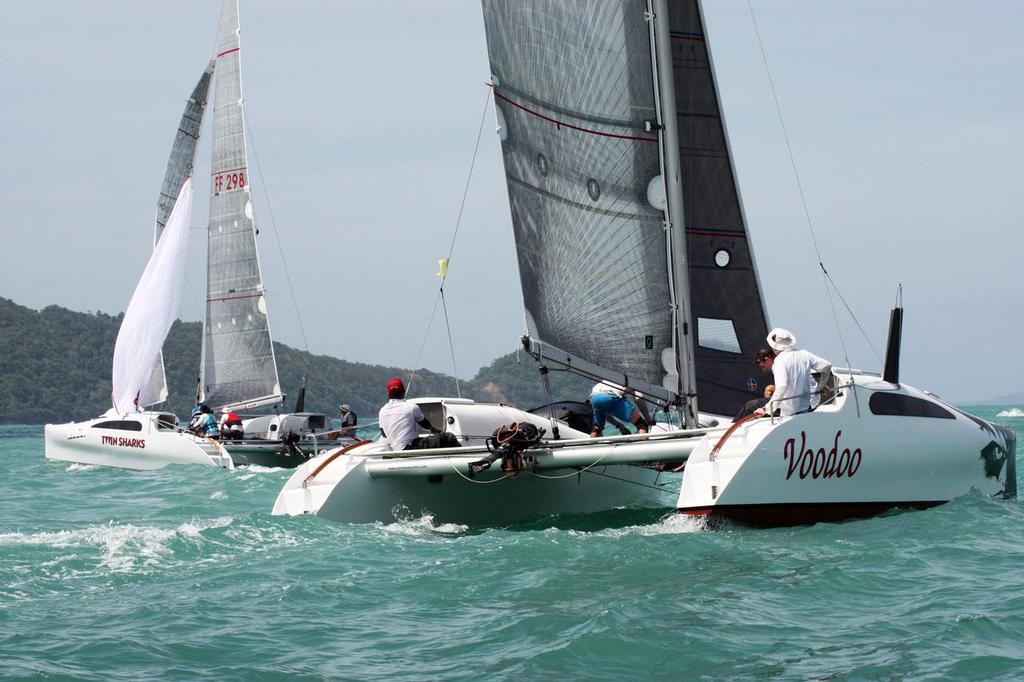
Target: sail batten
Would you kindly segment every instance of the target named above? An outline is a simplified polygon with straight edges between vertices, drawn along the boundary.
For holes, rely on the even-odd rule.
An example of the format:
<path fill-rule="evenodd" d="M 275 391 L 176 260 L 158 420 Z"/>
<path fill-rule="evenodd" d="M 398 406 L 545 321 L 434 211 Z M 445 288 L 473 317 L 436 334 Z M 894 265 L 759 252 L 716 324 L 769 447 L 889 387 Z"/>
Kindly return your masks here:
<path fill-rule="evenodd" d="M 223 0 L 219 28 L 214 91 L 211 176 L 208 235 L 206 315 L 204 325 L 200 398 L 217 406 L 254 403 L 269 404 L 282 401 L 259 262 L 248 171 L 240 70 L 239 22 L 237 0 Z"/>

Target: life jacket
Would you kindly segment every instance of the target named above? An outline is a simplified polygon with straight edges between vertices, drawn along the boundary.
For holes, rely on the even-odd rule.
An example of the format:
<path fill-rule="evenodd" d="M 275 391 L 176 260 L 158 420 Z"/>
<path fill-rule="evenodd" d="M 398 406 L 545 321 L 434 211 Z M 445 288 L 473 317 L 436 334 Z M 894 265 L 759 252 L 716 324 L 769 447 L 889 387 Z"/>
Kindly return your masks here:
<path fill-rule="evenodd" d="M 240 426 L 242 425 L 242 421 L 240 417 L 236 413 L 232 412 L 227 412 L 225 415 L 225 422 L 224 422 L 227 427 Z"/>
<path fill-rule="evenodd" d="M 220 432 L 219 428 L 212 414 L 207 413 L 203 415 L 200 425 L 203 429 L 205 436 L 218 436 Z"/>

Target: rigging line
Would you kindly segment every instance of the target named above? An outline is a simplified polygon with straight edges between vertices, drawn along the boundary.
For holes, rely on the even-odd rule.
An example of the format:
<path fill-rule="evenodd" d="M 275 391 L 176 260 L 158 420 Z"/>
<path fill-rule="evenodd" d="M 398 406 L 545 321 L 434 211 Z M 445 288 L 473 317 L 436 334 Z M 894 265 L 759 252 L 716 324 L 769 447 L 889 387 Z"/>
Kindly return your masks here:
<path fill-rule="evenodd" d="M 416 359 L 411 370 L 407 388 L 407 393 L 411 392 L 411 388 L 413 384 L 423 351 L 434 319 L 436 315 L 438 305 L 441 300 L 442 295 L 440 291 L 437 296 L 428 322 L 426 326 L 425 330 Z"/>
<path fill-rule="evenodd" d="M 452 338 L 451 329 L 445 301 L 443 287 L 440 290 L 440 298 L 442 306 L 451 354 L 452 360 L 453 374 L 456 386 L 458 398 L 462 399 L 460 384 L 457 372 L 456 360 Z"/>
<path fill-rule="evenodd" d="M 461 223 L 476 162 L 486 116 L 491 97 L 489 89 L 486 93 L 483 110 L 469 170 L 447 257 L 449 266 L 444 268 L 438 294 L 412 369 L 410 374 L 409 385 L 410 389 L 418 367 L 439 303 L 444 304 L 444 286 Z M 444 314 L 453 366 L 453 373 L 456 383 L 457 392 L 461 399 L 461 391 L 455 365 L 455 353 L 446 306 L 444 306 Z"/>
<path fill-rule="evenodd" d="M 822 261 L 822 256 L 816 236 L 797 166 L 772 75 L 751 0 L 747 0 L 748 10 L 750 14 L 755 34 L 775 106 L 780 125 L 807 225 L 812 241 L 819 265 L 822 270 L 826 293 L 846 364 L 850 366 L 848 353 L 829 285 L 835 287 L 838 294 L 838 288 L 828 273 Z M 847 305 L 848 310 L 856 323 L 856 318 Z M 860 327 L 859 321 L 856 326 Z"/>
<path fill-rule="evenodd" d="M 485 92 L 485 101 L 480 123 L 469 170 L 451 242 L 448 254 L 449 261 L 453 253 L 457 236 L 460 228 L 468 193 L 476 162 L 484 125 L 491 98 L 491 93 L 488 88 Z M 447 276 L 447 269 L 442 278 L 442 289 Z"/>
<path fill-rule="evenodd" d="M 309 346 L 300 311 L 295 294 L 284 250 L 280 238 L 279 232 L 267 189 L 267 184 L 263 175 L 261 166 L 258 159 L 255 141 L 245 108 L 242 112 L 245 123 L 245 128 L 252 146 L 253 157 L 266 203 L 271 225 L 284 269 L 286 280 L 298 323 L 303 342 L 304 349 L 307 354 L 307 373 L 312 360 L 309 354 Z"/>
<path fill-rule="evenodd" d="M 592 464 L 587 467 L 580 469 L 570 474 L 562 476 L 546 476 L 533 472 L 533 475 L 546 480 L 558 480 L 573 476 L 577 476 L 583 473 L 587 473 L 591 475 L 598 476 L 632 484 L 640 487 L 652 489 L 665 494 L 677 495 L 678 491 L 667 489 L 661 486 L 652 485 L 629 479 L 616 476 L 591 469 Z"/>

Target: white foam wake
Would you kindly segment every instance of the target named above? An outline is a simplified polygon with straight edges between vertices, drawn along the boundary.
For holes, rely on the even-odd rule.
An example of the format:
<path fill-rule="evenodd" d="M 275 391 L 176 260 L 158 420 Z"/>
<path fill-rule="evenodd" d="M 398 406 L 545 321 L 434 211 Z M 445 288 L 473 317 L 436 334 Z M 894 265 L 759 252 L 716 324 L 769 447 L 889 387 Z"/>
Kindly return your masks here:
<path fill-rule="evenodd" d="M 100 551 L 99 564 L 109 570 L 119 572 L 128 571 L 138 565 L 154 565 L 171 552 L 169 545 L 175 538 L 199 536 L 206 529 L 225 526 L 231 523 L 230 516 L 217 519 L 185 522 L 171 529 L 127 524 L 110 524 L 85 527 L 80 529 L 33 533 L 0 533 L 0 545 L 44 546 L 64 550 L 84 550 L 95 549 Z"/>
<path fill-rule="evenodd" d="M 1012 409 L 1002 411 L 996 414 L 997 417 L 1002 417 L 1019 418 L 1024 417 L 1024 409 L 1018 408 L 1010 408 Z"/>

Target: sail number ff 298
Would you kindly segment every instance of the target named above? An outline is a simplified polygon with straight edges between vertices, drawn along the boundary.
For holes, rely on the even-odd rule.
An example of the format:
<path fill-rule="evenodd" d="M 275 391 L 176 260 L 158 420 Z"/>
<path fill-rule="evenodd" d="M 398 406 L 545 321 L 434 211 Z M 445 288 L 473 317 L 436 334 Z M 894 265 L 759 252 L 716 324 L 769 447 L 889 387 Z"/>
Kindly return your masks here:
<path fill-rule="evenodd" d="M 214 174 L 213 179 L 214 191 L 217 193 L 242 189 L 245 187 L 246 180 L 244 170 L 233 170 Z"/>

